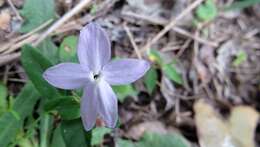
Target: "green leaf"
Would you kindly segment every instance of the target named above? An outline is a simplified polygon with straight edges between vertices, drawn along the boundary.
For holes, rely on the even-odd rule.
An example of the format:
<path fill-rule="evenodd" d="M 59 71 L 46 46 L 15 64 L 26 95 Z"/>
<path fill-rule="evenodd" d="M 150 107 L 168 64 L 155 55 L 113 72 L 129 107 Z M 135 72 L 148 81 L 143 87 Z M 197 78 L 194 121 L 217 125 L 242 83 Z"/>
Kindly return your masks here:
<path fill-rule="evenodd" d="M 6 98 L 8 94 L 8 93 L 7 89 L 5 85 L 0 83 L 0 115 L 1 117 L 1 112 L 3 112 L 7 107 L 7 103 Z"/>
<path fill-rule="evenodd" d="M 131 141 L 122 139 L 118 139 L 116 142 L 116 147 L 136 147 L 134 143 Z"/>
<path fill-rule="evenodd" d="M 24 33 L 28 32 L 38 27 L 45 22 L 49 20 L 54 18 L 55 14 L 55 5 L 54 0 L 26 0 L 22 10 L 20 11 L 25 20 L 25 22 L 21 28 L 20 31 Z"/>
<path fill-rule="evenodd" d="M 53 43 L 50 37 L 48 38 L 46 38 L 42 43 L 38 45 L 39 51 L 39 52 L 54 64 L 58 63 L 59 59 L 58 61 L 58 50 L 57 46 Z"/>
<path fill-rule="evenodd" d="M 243 9 L 257 4 L 260 3 L 260 0 L 239 0 L 241 1 L 236 1 L 230 5 L 230 6 L 225 9 L 229 11 L 232 10 Z"/>
<path fill-rule="evenodd" d="M 75 119 L 80 117 L 80 104 L 74 97 L 70 96 L 64 96 L 56 99 L 49 100 L 45 105 L 45 110 L 49 111 L 54 109 L 58 111 L 61 116 L 62 119 L 67 120 Z"/>
<path fill-rule="evenodd" d="M 160 54 L 161 53 L 156 50 L 152 49 L 150 49 L 147 54 L 149 59 L 152 61 L 153 61 L 159 64 L 160 65 L 164 64 L 163 63 L 163 60 Z"/>
<path fill-rule="evenodd" d="M 18 113 L 20 119 L 15 118 L 15 116 L 10 112 L 5 112 L 0 118 L 0 145 L 1 147 L 5 147 L 13 140 L 14 140 L 17 133 L 21 128 L 23 124 L 23 120 L 32 113 L 34 106 L 39 97 L 39 94 L 31 83 L 27 83 L 15 100 L 13 107 L 13 111 L 17 112 L 17 115 Z"/>
<path fill-rule="evenodd" d="M 146 132 L 142 138 L 141 137 L 140 141 L 135 143 L 129 140 L 118 139 L 116 143 L 118 147 L 189 147 L 191 146 L 189 142 L 182 136 L 181 135 L 172 133 L 168 134 L 161 135 L 156 133 Z"/>
<path fill-rule="evenodd" d="M 54 131 L 52 141 L 51 143 L 51 147 L 66 147 L 62 134 L 60 124 Z"/>
<path fill-rule="evenodd" d="M 216 6 L 213 0 L 206 0 L 205 4 L 200 5 L 196 10 L 196 14 L 199 19 L 203 21 L 210 21 L 214 19 L 218 14 L 218 11 Z"/>
<path fill-rule="evenodd" d="M 90 11 L 90 14 L 95 15 L 97 11 L 97 5 L 96 4 L 92 4 Z"/>
<path fill-rule="evenodd" d="M 57 97 L 57 98 L 61 96 L 60 95 L 57 89 L 53 87 L 45 80 L 44 80 L 42 75 L 45 70 L 49 67 L 52 66 L 51 62 L 48 60 L 37 51 L 37 49 L 32 47 L 28 45 L 27 45 L 22 48 L 22 54 L 21 56 L 22 64 L 29 78 L 32 82 L 41 95 L 46 98 L 51 99 Z"/>
<path fill-rule="evenodd" d="M 166 76 L 171 80 L 181 85 L 183 84 L 183 82 L 181 74 L 177 72 L 175 68 L 170 64 L 164 64 L 162 67 L 162 69 Z"/>
<path fill-rule="evenodd" d="M 67 62 L 71 61 L 73 62 L 77 61 L 77 57 L 76 50 L 78 40 L 76 36 L 69 36 L 65 38 L 64 39 L 60 46 L 59 51 L 59 57 L 61 62 Z"/>
<path fill-rule="evenodd" d="M 86 133 L 84 130 L 81 120 L 82 119 L 76 119 L 74 120 L 63 120 L 61 124 L 61 128 L 63 137 L 67 147 L 90 147 L 91 141 L 91 132 Z"/>
<path fill-rule="evenodd" d="M 242 50 L 240 50 L 237 54 L 235 59 L 232 64 L 234 65 L 232 66 L 238 66 L 243 63 L 243 62 L 247 60 L 247 54 Z"/>
<path fill-rule="evenodd" d="M 150 133 L 146 132 L 142 138 L 136 145 L 136 147 L 190 147 L 190 145 L 181 135 L 177 134 L 169 134 L 163 135 L 154 133 Z"/>
<path fill-rule="evenodd" d="M 91 144 L 92 146 L 96 145 L 100 145 L 102 142 L 105 134 L 110 133 L 112 130 L 108 128 L 100 127 L 93 129 L 92 132 Z"/>
<path fill-rule="evenodd" d="M 152 67 L 146 74 L 144 78 L 145 85 L 149 93 L 151 94 L 154 90 L 156 86 L 156 84 L 158 77 L 158 76 L 156 71 L 157 70 Z"/>
<path fill-rule="evenodd" d="M 130 83 L 129 85 L 125 85 L 115 86 L 112 87 L 118 98 L 120 102 L 123 102 L 126 97 L 129 96 L 136 96 L 137 92 Z"/>

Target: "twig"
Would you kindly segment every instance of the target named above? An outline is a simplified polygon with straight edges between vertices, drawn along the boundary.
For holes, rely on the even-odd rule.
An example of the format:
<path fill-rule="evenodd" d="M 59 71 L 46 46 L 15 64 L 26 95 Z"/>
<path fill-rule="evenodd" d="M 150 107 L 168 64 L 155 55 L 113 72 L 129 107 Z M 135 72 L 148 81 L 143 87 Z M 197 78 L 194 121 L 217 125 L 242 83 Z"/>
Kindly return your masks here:
<path fill-rule="evenodd" d="M 17 41 L 21 40 L 30 36 L 36 33 L 46 27 L 53 22 L 53 19 L 50 19 L 48 20 L 42 24 L 38 27 L 29 32 L 28 33 L 21 36 L 17 38 Z"/>
<path fill-rule="evenodd" d="M 178 33 L 193 39 L 194 40 L 200 42 L 198 43 L 202 43 L 213 47 L 217 47 L 218 45 L 219 44 L 215 42 L 211 42 L 202 38 L 201 38 L 198 36 L 194 35 L 190 33 L 185 30 L 178 27 L 174 27 L 173 30 Z"/>
<path fill-rule="evenodd" d="M 11 66 L 7 65 L 6 64 L 3 78 L 3 82 L 6 86 L 8 79 L 9 73 L 10 67 Z"/>
<path fill-rule="evenodd" d="M 17 10 L 13 4 L 14 3 L 10 0 L 7 0 L 7 1 L 11 8 L 12 9 L 19 20 L 23 20 L 23 18 L 22 18 Z"/>
<path fill-rule="evenodd" d="M 9 78 L 8 81 L 22 83 L 26 83 L 28 81 L 24 79 L 10 78 Z"/>
<path fill-rule="evenodd" d="M 62 18 L 55 22 L 48 30 L 43 33 L 40 37 L 34 44 L 35 45 L 37 45 L 42 41 L 50 34 L 55 30 L 60 27 L 63 23 L 67 21 L 76 14 L 80 12 L 85 6 L 89 5 L 92 1 L 93 0 L 83 0 L 81 1 L 70 11 L 63 16 L 62 17 Z"/>
<path fill-rule="evenodd" d="M 217 47 L 218 45 L 218 43 L 216 42 L 209 41 L 198 36 L 199 37 L 196 37 L 192 34 L 184 29 L 180 28 L 182 27 L 175 26 L 171 29 L 175 32 L 182 35 L 193 39 L 194 40 L 198 41 L 200 43 L 204 43 L 202 44 L 208 45 L 213 47 Z M 165 26 L 168 22 L 166 19 L 158 18 L 155 19 L 145 15 L 138 14 L 131 12 L 124 12 L 123 15 L 130 17 L 135 17 L 133 18 L 141 19 L 145 21 L 147 21 L 153 24 L 156 24 Z"/>
<path fill-rule="evenodd" d="M 184 17 L 199 5 L 205 0 L 197 0 L 194 2 L 180 14 L 167 25 L 164 28 L 164 29 L 159 32 L 152 40 L 147 42 L 147 44 L 143 47 L 141 51 L 142 53 L 148 50 L 152 44 L 153 45 L 155 43 L 163 36 L 171 29 L 176 25 L 178 21 Z"/>
<path fill-rule="evenodd" d="M 29 37 L 19 42 L 14 45 L 8 50 L 7 49 L 4 53 L 3 51 L 3 55 L 9 54 L 9 53 L 13 52 L 24 45 L 32 42 L 36 40 L 39 36 L 39 34 L 34 34 Z"/>
<path fill-rule="evenodd" d="M 41 30 L 50 24 L 53 20 L 54 19 L 51 19 L 47 21 L 38 27 L 27 33 L 14 39 L 13 39 L 9 42 L 1 46 L 0 51 L 1 52 L 8 50 L 6 49 L 11 49 L 15 47 L 13 46 L 19 47 L 17 48 L 21 47 L 16 45 L 18 41 L 22 41 L 22 42 L 28 38 L 26 37 L 29 37 Z M 29 43 L 28 41 L 27 43 Z"/>
<path fill-rule="evenodd" d="M 17 53 L 9 54 L 0 56 L 0 66 L 1 66 L 11 61 L 20 57 L 21 53 L 19 52 Z"/>
<path fill-rule="evenodd" d="M 135 42 L 132 34 L 127 26 L 127 24 L 125 23 L 123 23 L 123 26 L 127 34 L 134 49 L 136 54 L 138 55 L 136 56 L 140 59 L 142 59 L 142 57 L 138 47 Z"/>

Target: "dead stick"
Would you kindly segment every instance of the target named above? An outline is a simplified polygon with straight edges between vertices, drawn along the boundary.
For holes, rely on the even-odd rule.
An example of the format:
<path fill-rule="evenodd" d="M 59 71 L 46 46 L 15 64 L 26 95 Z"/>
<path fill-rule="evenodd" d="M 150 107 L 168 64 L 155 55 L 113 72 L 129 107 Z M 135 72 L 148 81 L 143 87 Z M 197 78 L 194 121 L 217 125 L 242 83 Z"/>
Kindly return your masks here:
<path fill-rule="evenodd" d="M 125 22 L 123 25 L 123 26 L 127 34 L 134 49 L 136 53 L 138 58 L 141 59 L 142 59 L 142 57 L 138 47 L 135 42 L 132 34 L 126 24 Z"/>
<path fill-rule="evenodd" d="M 163 36 L 171 29 L 176 25 L 178 21 L 179 21 L 183 18 L 194 9 L 204 1 L 205 0 L 197 0 L 194 2 L 188 7 L 183 11 L 174 19 L 167 25 L 165 26 L 163 30 L 162 30 L 150 41 L 148 41 L 146 45 L 142 48 L 141 52 L 143 52 L 147 51 L 150 47 L 152 45 L 155 43 Z"/>
<path fill-rule="evenodd" d="M 92 1 L 93 0 L 83 0 L 81 1 L 70 11 L 63 16 L 62 17 L 62 18 L 55 22 L 48 30 L 43 33 L 40 37 L 34 44 L 35 45 L 37 45 L 42 41 L 50 34 L 55 30 L 60 27 L 63 23 L 67 21 L 71 18 L 76 14 L 80 12 L 85 6 L 89 5 Z"/>

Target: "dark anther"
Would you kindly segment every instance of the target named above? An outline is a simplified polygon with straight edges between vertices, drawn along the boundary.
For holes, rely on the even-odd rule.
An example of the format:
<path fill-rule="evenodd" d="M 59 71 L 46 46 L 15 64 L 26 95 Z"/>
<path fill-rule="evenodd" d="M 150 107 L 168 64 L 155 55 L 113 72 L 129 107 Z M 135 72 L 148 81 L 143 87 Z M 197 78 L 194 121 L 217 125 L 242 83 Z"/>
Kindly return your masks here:
<path fill-rule="evenodd" d="M 98 79 L 99 75 L 97 74 L 95 74 L 94 77 L 94 79 Z"/>

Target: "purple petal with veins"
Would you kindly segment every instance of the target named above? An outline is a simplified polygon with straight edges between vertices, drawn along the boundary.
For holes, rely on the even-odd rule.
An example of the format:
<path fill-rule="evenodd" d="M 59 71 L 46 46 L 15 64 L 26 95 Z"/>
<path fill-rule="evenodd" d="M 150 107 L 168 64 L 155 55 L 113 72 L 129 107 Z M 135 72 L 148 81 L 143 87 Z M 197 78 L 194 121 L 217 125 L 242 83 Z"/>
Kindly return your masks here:
<path fill-rule="evenodd" d="M 100 71 L 103 66 L 110 60 L 111 56 L 111 54 L 110 43 L 106 33 L 104 31 L 100 26 L 94 23 L 90 23 L 81 30 L 80 33 L 79 39 L 77 52 L 80 64 L 85 68 L 87 68 L 93 71 Z"/>
<path fill-rule="evenodd" d="M 77 53 L 80 64 L 72 63 L 62 63 L 49 68 L 43 74 L 44 79 L 52 85 L 58 88 L 65 89 L 74 89 L 83 88 L 84 91 L 81 100 L 80 111 L 81 109 L 81 117 L 85 130 L 88 131 L 94 127 L 97 117 L 101 117 L 107 127 L 115 128 L 118 117 L 118 111 L 117 98 L 110 85 L 119 85 L 132 83 L 140 78 L 150 69 L 150 63 L 144 60 L 132 59 L 121 59 L 110 61 L 111 55 L 111 45 L 106 33 L 100 26 L 94 23 L 90 23 L 83 28 L 80 32 L 78 45 L 77 48 Z"/>
<path fill-rule="evenodd" d="M 140 78 L 147 72 L 150 67 L 150 63 L 144 60 L 134 59 L 116 59 L 118 60 L 114 60 L 105 65 L 103 69 L 102 74 L 107 82 L 112 85 L 119 85 L 128 84 L 133 82 Z"/>

